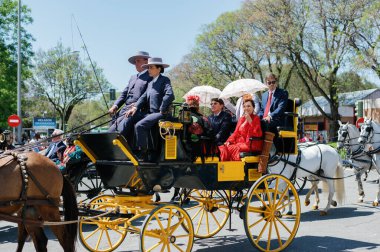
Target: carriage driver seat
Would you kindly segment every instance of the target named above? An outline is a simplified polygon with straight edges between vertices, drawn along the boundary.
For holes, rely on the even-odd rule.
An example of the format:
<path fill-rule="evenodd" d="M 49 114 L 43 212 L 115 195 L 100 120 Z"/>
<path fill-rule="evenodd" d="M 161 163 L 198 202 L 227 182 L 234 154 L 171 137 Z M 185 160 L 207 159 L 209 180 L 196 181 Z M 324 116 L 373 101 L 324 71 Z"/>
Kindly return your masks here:
<path fill-rule="evenodd" d="M 296 98 L 294 100 L 288 99 L 287 106 L 285 112 L 284 111 L 285 117 L 285 121 L 284 126 L 277 127 L 279 134 L 279 138 L 281 143 L 277 152 L 293 154 L 297 154 L 297 141 L 298 119 L 298 108 L 302 103 L 300 99 Z"/>

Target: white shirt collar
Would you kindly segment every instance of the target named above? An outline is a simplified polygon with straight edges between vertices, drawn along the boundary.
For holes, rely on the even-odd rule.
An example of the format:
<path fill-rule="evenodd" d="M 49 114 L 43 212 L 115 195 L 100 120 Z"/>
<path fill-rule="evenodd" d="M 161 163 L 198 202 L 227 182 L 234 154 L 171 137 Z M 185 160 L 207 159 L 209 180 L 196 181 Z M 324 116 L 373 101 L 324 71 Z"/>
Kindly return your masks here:
<path fill-rule="evenodd" d="M 153 79 L 152 82 L 156 82 L 157 80 L 160 76 L 159 74 L 158 76 Z"/>
<path fill-rule="evenodd" d="M 137 74 L 137 77 L 141 76 L 143 74 L 149 70 L 146 69 L 142 71 Z"/>

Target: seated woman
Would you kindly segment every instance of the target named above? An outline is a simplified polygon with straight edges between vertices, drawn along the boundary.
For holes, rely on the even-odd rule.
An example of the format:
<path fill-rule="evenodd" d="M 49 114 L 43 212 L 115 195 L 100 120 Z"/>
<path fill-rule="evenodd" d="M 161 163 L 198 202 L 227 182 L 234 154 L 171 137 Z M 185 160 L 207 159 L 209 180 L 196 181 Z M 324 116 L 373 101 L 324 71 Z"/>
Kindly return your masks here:
<path fill-rule="evenodd" d="M 227 140 L 223 145 L 219 146 L 220 153 L 220 157 L 221 161 L 240 161 L 240 152 L 260 151 L 262 150 L 263 140 L 250 140 L 251 137 L 262 137 L 262 132 L 261 127 L 260 120 L 258 116 L 254 114 L 255 105 L 252 99 L 248 99 L 250 100 L 245 100 L 243 104 L 244 112 L 243 116 L 239 120 L 237 124 L 236 128 L 234 132 Z"/>
<path fill-rule="evenodd" d="M 199 96 L 195 95 L 191 95 L 186 98 L 186 102 L 189 106 L 189 107 L 191 114 L 192 122 L 189 126 L 188 130 L 191 134 L 190 139 L 193 143 L 199 141 L 200 137 L 209 135 L 211 128 L 211 126 L 207 118 L 208 117 L 203 116 L 199 111 L 199 100 L 200 100 Z"/>
<path fill-rule="evenodd" d="M 191 148 L 190 152 L 193 154 L 193 158 L 201 157 L 203 159 L 204 156 L 208 155 L 210 147 L 206 146 L 205 140 L 209 139 L 211 132 L 211 125 L 206 117 L 202 115 L 199 111 L 199 102 L 200 98 L 196 95 L 191 95 L 186 98 L 186 102 L 189 106 L 191 114 L 191 124 L 187 127 L 188 135 L 188 143 L 190 143 L 190 148 Z"/>

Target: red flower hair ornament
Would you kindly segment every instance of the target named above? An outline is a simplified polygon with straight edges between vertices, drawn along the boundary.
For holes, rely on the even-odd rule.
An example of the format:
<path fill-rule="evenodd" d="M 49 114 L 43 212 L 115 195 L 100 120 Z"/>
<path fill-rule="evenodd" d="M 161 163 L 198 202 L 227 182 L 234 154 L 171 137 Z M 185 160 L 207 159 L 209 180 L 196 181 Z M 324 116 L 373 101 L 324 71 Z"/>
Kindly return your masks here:
<path fill-rule="evenodd" d="M 200 98 L 198 95 L 190 95 L 186 97 L 186 103 L 190 104 L 191 103 L 199 104 Z"/>

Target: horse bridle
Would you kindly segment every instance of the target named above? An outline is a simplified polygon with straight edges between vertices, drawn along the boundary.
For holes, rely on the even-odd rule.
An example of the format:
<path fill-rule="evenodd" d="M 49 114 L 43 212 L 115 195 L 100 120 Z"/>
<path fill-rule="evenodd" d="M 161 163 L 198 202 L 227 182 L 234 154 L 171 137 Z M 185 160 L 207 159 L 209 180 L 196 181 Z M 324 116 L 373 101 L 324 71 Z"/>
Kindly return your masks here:
<path fill-rule="evenodd" d="M 343 129 L 345 128 L 339 129 L 339 132 L 342 132 L 341 135 L 343 138 L 343 140 L 338 140 L 338 142 L 342 142 L 344 147 L 349 155 L 357 155 L 363 152 L 364 150 L 364 145 L 360 144 L 358 149 L 354 151 L 352 151 L 350 147 L 358 144 L 350 144 L 350 141 L 356 138 L 351 138 L 349 134 L 348 127 L 348 125 L 346 129 Z M 341 133 L 337 133 L 339 134 Z M 347 138 L 348 136 L 348 140 Z"/>
<path fill-rule="evenodd" d="M 365 121 L 364 126 L 366 126 L 364 132 L 368 132 L 367 133 L 366 135 L 362 134 L 359 136 L 365 139 L 365 142 L 370 143 L 370 141 L 372 138 L 374 134 L 373 129 L 372 122 L 366 122 Z M 363 130 L 363 127 L 362 128 Z"/>

